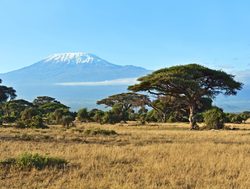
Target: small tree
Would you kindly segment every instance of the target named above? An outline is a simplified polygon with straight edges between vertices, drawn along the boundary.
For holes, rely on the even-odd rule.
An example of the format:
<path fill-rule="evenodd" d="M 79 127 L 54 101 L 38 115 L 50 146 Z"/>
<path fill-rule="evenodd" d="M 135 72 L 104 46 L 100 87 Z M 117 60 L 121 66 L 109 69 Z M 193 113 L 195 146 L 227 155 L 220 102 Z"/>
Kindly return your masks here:
<path fill-rule="evenodd" d="M 207 128 L 212 129 L 222 129 L 224 128 L 225 116 L 225 115 L 221 109 L 217 108 L 212 108 L 214 109 L 209 110 L 204 113 L 204 121 L 206 125 Z"/>

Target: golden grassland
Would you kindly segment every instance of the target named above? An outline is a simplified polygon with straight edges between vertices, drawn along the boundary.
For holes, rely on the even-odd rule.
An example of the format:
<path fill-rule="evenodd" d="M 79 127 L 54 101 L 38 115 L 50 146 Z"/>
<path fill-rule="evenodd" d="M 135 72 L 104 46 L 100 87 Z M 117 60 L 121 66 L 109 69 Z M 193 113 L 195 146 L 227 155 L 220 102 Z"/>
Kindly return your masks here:
<path fill-rule="evenodd" d="M 145 126 L 137 126 L 133 123 L 126 124 L 110 125 L 100 125 L 93 123 L 87 123 L 85 124 L 80 124 L 73 128 L 65 129 L 60 126 L 50 126 L 50 129 L 28 129 L 0 128 L 0 160 L 12 157 L 15 157 L 24 152 L 29 152 L 49 155 L 55 157 L 63 158 L 70 162 L 69 166 L 64 169 L 48 168 L 41 170 L 32 169 L 28 171 L 22 170 L 1 168 L 0 173 L 0 188 L 62 188 L 69 189 L 80 188 L 95 189 L 99 188 L 124 189 L 149 189 L 153 188 L 196 189 L 217 189 L 250 188 L 250 124 L 231 125 L 241 130 L 205 131 L 190 131 L 187 124 L 183 123 L 163 124 L 153 124 Z M 85 136 L 84 129 L 93 127 L 98 128 L 115 130 L 118 134 L 113 136 Z"/>

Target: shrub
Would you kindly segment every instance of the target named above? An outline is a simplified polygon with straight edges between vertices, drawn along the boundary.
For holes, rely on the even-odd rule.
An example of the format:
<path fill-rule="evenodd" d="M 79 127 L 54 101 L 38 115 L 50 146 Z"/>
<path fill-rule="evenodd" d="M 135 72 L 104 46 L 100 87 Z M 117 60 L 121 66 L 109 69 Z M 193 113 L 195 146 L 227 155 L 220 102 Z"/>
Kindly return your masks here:
<path fill-rule="evenodd" d="M 0 162 L 0 165 L 3 166 L 10 166 L 23 169 L 28 169 L 35 168 L 39 170 L 41 170 L 45 168 L 63 168 L 69 163 L 65 160 L 60 158 L 45 156 L 37 154 L 25 153 L 20 155 L 16 158 L 10 158 Z"/>
<path fill-rule="evenodd" d="M 218 108 L 214 108 L 210 110 L 209 110 L 204 113 L 204 121 L 206 125 L 206 128 L 211 129 L 223 129 L 224 127 L 225 116 L 222 110 Z"/>
<path fill-rule="evenodd" d="M 70 126 L 74 126 L 73 120 L 74 121 L 75 120 L 74 117 L 73 117 L 69 115 L 65 115 L 67 116 L 63 116 L 62 119 L 62 123 L 64 127 L 69 128 Z"/>
<path fill-rule="evenodd" d="M 227 113 L 226 116 L 226 121 L 230 123 L 236 123 L 240 124 L 241 123 L 245 123 L 246 121 L 249 117 L 246 113 L 234 114 L 236 113 Z"/>
<path fill-rule="evenodd" d="M 92 116 L 93 121 L 100 123 L 102 122 L 102 117 L 104 116 L 104 112 L 100 110 L 99 110 L 97 111 L 96 111 L 93 117 Z"/>
<path fill-rule="evenodd" d="M 16 123 L 16 127 L 19 128 L 43 128 L 41 129 L 46 128 L 48 128 L 44 123 L 42 118 L 41 117 L 37 115 L 38 116 L 34 116 L 30 119 L 24 120 L 18 120 Z"/>
<path fill-rule="evenodd" d="M 104 124 L 106 123 L 113 124 L 120 122 L 119 118 L 118 120 L 115 114 L 111 111 L 106 111 L 108 112 L 105 112 L 102 118 L 101 123 Z"/>
<path fill-rule="evenodd" d="M 85 108 L 81 109 L 77 112 L 77 117 L 80 122 L 85 122 L 89 121 L 89 114 L 87 109 Z"/>
<path fill-rule="evenodd" d="M 45 128 L 46 127 L 43 122 L 43 119 L 39 116 L 34 116 L 33 118 L 32 116 L 31 123 L 30 121 L 29 127 L 34 128 Z"/>
<path fill-rule="evenodd" d="M 27 128 L 27 127 L 25 122 L 21 120 L 18 120 L 16 123 L 16 128 L 21 128 L 19 129 Z"/>
<path fill-rule="evenodd" d="M 90 136 L 97 135 L 117 135 L 117 133 L 113 130 L 105 130 L 97 128 L 93 129 L 88 129 L 84 131 L 84 134 L 87 135 L 92 135 Z"/>
<path fill-rule="evenodd" d="M 11 116 L 5 115 L 2 117 L 2 121 L 5 123 L 14 123 L 16 121 L 16 117 L 15 116 Z"/>

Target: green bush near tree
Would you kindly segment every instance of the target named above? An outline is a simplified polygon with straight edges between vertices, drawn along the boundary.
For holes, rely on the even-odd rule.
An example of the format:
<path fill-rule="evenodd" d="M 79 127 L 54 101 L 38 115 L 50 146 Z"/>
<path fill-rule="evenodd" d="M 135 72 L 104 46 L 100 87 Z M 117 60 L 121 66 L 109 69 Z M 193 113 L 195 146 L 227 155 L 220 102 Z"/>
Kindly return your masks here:
<path fill-rule="evenodd" d="M 217 108 L 214 108 L 209 110 L 204 113 L 204 122 L 205 124 L 207 129 L 222 129 L 224 128 L 225 116 L 225 115 L 221 109 Z"/>

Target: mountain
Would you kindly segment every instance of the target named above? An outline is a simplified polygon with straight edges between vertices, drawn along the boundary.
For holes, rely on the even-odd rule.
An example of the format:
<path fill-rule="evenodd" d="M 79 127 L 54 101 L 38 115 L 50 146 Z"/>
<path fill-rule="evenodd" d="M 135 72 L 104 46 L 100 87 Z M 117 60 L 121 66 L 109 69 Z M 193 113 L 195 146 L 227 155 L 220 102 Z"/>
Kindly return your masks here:
<path fill-rule="evenodd" d="M 95 101 L 113 94 L 126 91 L 128 85 L 135 83 L 137 77 L 144 76 L 152 71 L 143 68 L 130 65 L 124 66 L 113 64 L 93 54 L 79 52 L 77 53 L 61 53 L 52 55 L 36 63 L 21 69 L 2 74 L 0 74 L 0 77 L 5 84 L 12 86 L 17 90 L 18 97 L 32 100 L 37 96 L 43 95 L 52 96 L 56 98 L 74 109 L 82 107 L 87 107 L 92 108 L 96 106 Z"/>
<path fill-rule="evenodd" d="M 88 82 L 111 80 L 119 79 L 124 78 L 132 78 L 141 76 L 150 72 L 143 68 L 129 65 L 127 66 L 122 66 L 113 64 L 96 56 L 96 55 L 85 53 L 79 52 L 81 53 L 67 53 L 55 54 L 48 57 L 30 66 L 14 71 L 4 74 L 0 75 L 3 79 L 10 83 L 23 85 L 50 84 L 61 82 Z"/>

